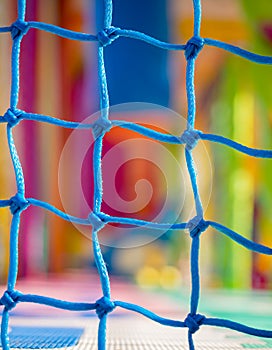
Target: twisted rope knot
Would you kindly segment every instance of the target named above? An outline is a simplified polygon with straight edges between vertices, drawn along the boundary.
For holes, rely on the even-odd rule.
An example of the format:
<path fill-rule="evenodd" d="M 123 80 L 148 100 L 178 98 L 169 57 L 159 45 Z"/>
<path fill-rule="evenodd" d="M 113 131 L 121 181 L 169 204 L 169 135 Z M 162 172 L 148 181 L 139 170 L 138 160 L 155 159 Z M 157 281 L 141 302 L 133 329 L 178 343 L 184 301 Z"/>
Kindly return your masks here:
<path fill-rule="evenodd" d="M 110 130 L 112 124 L 110 120 L 101 118 L 99 118 L 94 124 L 92 128 L 93 133 L 95 140 L 103 134 Z"/>
<path fill-rule="evenodd" d="M 16 20 L 11 26 L 11 35 L 13 40 L 14 40 L 20 36 L 22 36 L 26 34 L 29 28 L 29 24 L 27 22 L 20 20 Z"/>
<path fill-rule="evenodd" d="M 184 131 L 180 138 L 180 141 L 186 145 L 186 149 L 190 151 L 195 147 L 197 143 L 200 138 L 198 131 L 194 129 L 188 129 Z"/>
<path fill-rule="evenodd" d="M 99 319 L 100 319 L 104 316 L 113 311 L 116 306 L 115 306 L 114 302 L 112 302 L 109 298 L 104 296 L 100 299 L 96 301 L 95 305 L 96 311 L 97 316 L 98 314 Z"/>
<path fill-rule="evenodd" d="M 203 38 L 196 36 L 194 36 L 187 42 L 185 50 L 185 54 L 186 60 L 193 59 L 195 59 L 198 55 L 199 53 L 202 49 L 205 43 Z"/>
<path fill-rule="evenodd" d="M 186 228 L 189 230 L 191 238 L 193 238 L 198 235 L 199 235 L 203 232 L 209 227 L 209 223 L 202 218 L 203 217 L 196 216 L 188 222 Z"/>
<path fill-rule="evenodd" d="M 205 321 L 205 316 L 200 314 L 193 314 L 189 313 L 186 318 L 184 322 L 185 322 L 185 326 L 188 328 L 190 333 L 193 334 L 197 331 L 198 331 L 200 327 L 203 323 L 204 319 Z"/>
<path fill-rule="evenodd" d="M 94 231 L 96 231 L 96 232 L 103 228 L 105 225 L 105 223 L 100 219 L 98 215 L 93 212 L 92 212 L 88 215 L 88 219 L 92 226 Z"/>
<path fill-rule="evenodd" d="M 14 291 L 5 291 L 3 295 L 0 300 L 0 304 L 4 306 L 6 309 L 6 310 L 10 311 L 11 310 L 17 305 L 19 297 L 19 293 L 13 290 Z"/>
<path fill-rule="evenodd" d="M 13 215 L 19 212 L 21 212 L 27 208 L 30 204 L 25 198 L 23 194 L 17 193 L 16 195 L 10 198 L 10 210 Z"/>
<path fill-rule="evenodd" d="M 117 28 L 112 26 L 108 28 L 106 28 L 104 29 L 97 34 L 97 39 L 100 45 L 104 47 L 109 45 L 110 44 L 120 36 L 115 32 L 120 28 Z"/>
<path fill-rule="evenodd" d="M 23 113 L 23 111 L 16 109 L 9 108 L 4 115 L 3 118 L 8 124 L 11 127 L 13 127 L 18 124 L 21 120 Z"/>

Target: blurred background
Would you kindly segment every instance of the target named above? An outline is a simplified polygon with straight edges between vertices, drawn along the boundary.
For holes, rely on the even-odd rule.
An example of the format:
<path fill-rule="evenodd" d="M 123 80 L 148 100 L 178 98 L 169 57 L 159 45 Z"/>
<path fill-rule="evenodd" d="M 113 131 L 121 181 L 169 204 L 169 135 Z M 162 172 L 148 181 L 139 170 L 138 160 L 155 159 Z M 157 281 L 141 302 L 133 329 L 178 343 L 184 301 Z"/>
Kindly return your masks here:
<path fill-rule="evenodd" d="M 104 199 L 102 210 L 110 215 L 130 217 L 160 222 L 185 222 L 194 216 L 190 184 L 184 163 L 184 148 L 152 141 L 133 132 L 115 128 L 105 136 L 103 153 Z M 160 131 L 180 135 L 185 128 L 187 107 L 185 85 L 185 73 L 186 63 L 183 52 L 168 52 L 131 39 L 121 38 L 105 49 L 105 60 L 111 105 L 110 118 L 134 121 Z M 216 48 L 205 47 L 198 57 L 196 70 L 197 128 L 207 132 L 219 134 L 251 147 L 271 149 L 272 101 L 270 87 L 272 79 L 271 67 L 252 63 Z M 71 121 L 83 121 L 99 110 L 99 93 L 97 75 L 97 43 L 82 43 L 65 39 L 32 28 L 23 39 L 21 55 L 21 82 L 19 108 L 26 111 L 50 115 Z M 93 137 L 90 131 L 70 131 L 54 126 L 24 120 L 15 128 L 14 133 L 26 180 L 26 196 L 46 201 L 70 214 L 85 217 L 92 208 L 93 185 L 92 162 Z M 195 150 L 200 189 L 205 209 L 205 218 L 219 222 L 255 241 L 270 246 L 272 221 L 271 210 L 272 186 L 270 175 L 272 167 L 270 160 L 254 159 L 222 146 L 206 142 L 198 145 Z M 158 235 L 147 230 L 109 225 L 101 231 L 100 236 L 107 265 L 112 275 L 122 276 L 139 285 L 175 293 L 190 284 L 189 260 L 190 240 L 187 232 L 169 230 Z M 23 213 L 20 231 L 20 277 L 44 276 L 66 272 L 94 269 L 89 232 L 36 207 L 30 207 Z M 201 250 L 202 287 L 210 289 L 253 289 L 272 290 L 272 261 L 269 256 L 254 254 L 210 229 L 202 235 Z M 263 55 L 272 55 L 272 19 L 270 2 L 265 0 L 204 0 L 201 36 L 225 41 Z M 183 44 L 192 36 L 193 20 L 192 0 L 114 0 L 113 26 L 139 30 L 164 41 Z M 43 21 L 73 30 L 96 34 L 102 27 L 103 1 L 71 0 L 27 0 L 27 20 Z M 0 36 L 0 115 L 4 114 L 9 105 L 11 40 L 9 33 Z M 16 192 L 14 176 L 7 145 L 4 125 L 0 124 L 1 147 L 0 158 L 0 199 L 10 198 Z M 0 279 L 3 284 L 7 278 L 9 233 L 11 214 L 8 208 L 0 210 Z M 0 26 L 9 26 L 16 18 L 16 1 L 0 0 Z"/>

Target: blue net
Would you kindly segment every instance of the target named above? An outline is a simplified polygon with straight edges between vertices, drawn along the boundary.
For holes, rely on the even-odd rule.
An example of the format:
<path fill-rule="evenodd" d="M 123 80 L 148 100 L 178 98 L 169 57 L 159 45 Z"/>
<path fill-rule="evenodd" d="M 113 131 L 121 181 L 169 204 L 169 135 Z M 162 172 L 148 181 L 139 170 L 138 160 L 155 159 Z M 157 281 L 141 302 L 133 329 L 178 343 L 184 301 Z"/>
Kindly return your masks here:
<path fill-rule="evenodd" d="M 25 21 L 26 0 L 18 0 L 18 18 L 10 27 L 1 27 L 0 32 L 5 33 L 10 32 L 13 41 L 11 62 L 12 66 L 12 75 L 10 99 L 10 107 L 0 119 L 1 123 L 7 123 L 7 138 L 17 184 L 17 193 L 9 199 L 0 200 L 0 207 L 9 207 L 12 214 L 10 233 L 10 258 L 7 288 L 0 300 L 0 304 L 4 306 L 2 315 L 1 336 L 3 350 L 9 350 L 8 324 L 9 320 L 9 312 L 19 303 L 25 302 L 41 304 L 72 311 L 95 310 L 99 319 L 98 340 L 98 350 L 106 350 L 106 326 L 108 314 L 117 307 L 136 312 L 154 321 L 167 326 L 188 328 L 188 341 L 190 350 L 194 349 L 193 335 L 202 325 L 209 326 L 224 327 L 256 336 L 272 338 L 272 331 L 254 328 L 225 319 L 207 317 L 198 313 L 198 307 L 200 291 L 199 257 L 200 234 L 211 227 L 250 250 L 261 254 L 272 255 L 272 249 L 248 239 L 226 227 L 218 223 L 204 219 L 202 204 L 198 189 L 196 173 L 193 158 L 193 149 L 199 140 L 205 140 L 222 144 L 253 157 L 266 158 L 272 158 L 272 151 L 251 148 L 219 135 L 204 133 L 194 128 L 196 109 L 194 81 L 195 62 L 200 51 L 206 46 L 213 46 L 230 52 L 251 61 L 261 64 L 272 64 L 272 57 L 262 56 L 214 39 L 200 37 L 201 13 L 201 0 L 193 0 L 194 12 L 194 35 L 186 44 L 173 44 L 161 41 L 146 34 L 137 31 L 117 28 L 112 26 L 112 0 L 104 0 L 104 30 L 95 35 L 72 31 L 46 23 L 31 21 Z M 116 126 L 135 131 L 152 139 L 164 142 L 185 145 L 185 157 L 195 201 L 196 216 L 187 222 L 170 224 L 166 223 L 155 223 L 123 217 L 114 217 L 101 212 L 102 196 L 102 174 L 101 163 L 103 136 Z M 109 276 L 102 254 L 98 238 L 99 231 L 109 223 L 127 224 L 140 227 L 144 226 L 159 230 L 163 230 L 170 227 L 171 230 L 188 230 L 191 238 L 191 286 L 190 311 L 184 320 L 174 320 L 162 317 L 140 306 L 122 301 L 112 300 Z M 176 136 L 160 133 L 138 124 L 109 119 L 109 100 L 104 62 L 104 49 L 119 37 L 126 37 L 144 41 L 150 44 L 166 50 L 183 50 L 187 61 L 186 74 L 186 84 L 188 108 L 187 121 L 187 128 L 181 136 Z M 66 121 L 49 116 L 32 113 L 17 109 L 20 76 L 19 69 L 20 47 L 21 41 L 30 28 L 49 32 L 59 36 L 73 40 L 96 42 L 98 46 L 98 70 L 100 93 L 100 116 L 93 124 L 84 124 Z M 18 236 L 21 214 L 30 205 L 40 207 L 50 211 L 68 221 L 92 227 L 92 237 L 94 256 L 101 282 L 103 296 L 98 300 L 92 303 L 77 303 L 31 294 L 23 294 L 15 289 L 18 269 Z M 87 128 L 92 129 L 95 140 L 93 154 L 94 189 L 93 210 L 87 218 L 80 218 L 70 215 L 59 210 L 48 203 L 32 198 L 25 198 L 25 188 L 23 172 L 13 139 L 13 127 L 23 120 L 31 120 L 53 124 L 66 128 Z"/>

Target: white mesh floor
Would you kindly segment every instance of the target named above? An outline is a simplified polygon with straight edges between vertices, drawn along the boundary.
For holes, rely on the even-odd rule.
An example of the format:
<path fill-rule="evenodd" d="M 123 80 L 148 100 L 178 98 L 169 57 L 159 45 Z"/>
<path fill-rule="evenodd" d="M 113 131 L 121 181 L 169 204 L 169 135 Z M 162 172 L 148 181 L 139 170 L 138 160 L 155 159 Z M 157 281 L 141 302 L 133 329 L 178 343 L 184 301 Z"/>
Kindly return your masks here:
<path fill-rule="evenodd" d="M 23 332 L 21 332 L 23 340 L 18 339 L 20 344 L 29 344 L 28 349 L 34 342 L 39 343 L 37 334 L 41 334 L 44 338 L 44 343 L 51 344 L 56 329 L 58 341 L 60 345 L 68 334 L 62 328 L 84 328 L 84 333 L 80 336 L 78 345 L 65 348 L 73 350 L 97 350 L 97 336 L 98 320 L 94 312 L 73 313 L 36 304 L 21 303 L 11 312 L 10 327 L 25 327 Z M 108 316 L 107 343 L 107 350 L 159 349 L 174 350 L 188 350 L 187 329 L 178 329 L 160 325 L 142 316 L 117 308 Z M 250 325 L 254 325 L 259 328 L 272 329 L 271 293 L 253 293 L 222 291 L 218 290 L 203 294 L 201 312 L 209 317 L 205 310 L 210 310 L 211 316 L 216 317 L 218 313 L 227 318 Z M 100 297 L 97 278 L 89 274 L 76 274 L 66 275 L 61 279 L 60 277 L 43 280 L 22 280 L 18 282 L 18 289 L 26 293 L 34 292 L 38 294 L 49 295 L 56 298 L 65 296 L 66 300 L 84 301 L 89 300 L 96 300 Z M 113 299 L 137 303 L 164 317 L 180 320 L 186 318 L 187 308 L 187 300 L 183 295 L 188 295 L 187 290 L 178 298 L 174 299 L 165 293 L 158 293 L 140 289 L 129 283 L 116 279 L 112 279 Z M 252 337 L 233 331 L 213 327 L 203 326 L 194 336 L 196 350 L 251 349 L 272 349 L 272 339 L 264 339 Z M 51 328 L 51 333 L 46 334 L 49 327 Z M 2 286 L 3 291 L 6 286 Z M 21 346 L 22 349 L 28 348 Z M 239 316 L 243 316 L 241 320 Z"/>
<path fill-rule="evenodd" d="M 145 350 L 149 349 L 168 350 L 188 350 L 187 335 L 186 329 L 178 329 L 157 324 L 141 317 L 113 316 L 108 319 L 108 333 L 107 350 Z M 243 335 L 235 332 L 218 328 L 202 327 L 200 331 L 194 336 L 196 350 L 251 349 L 272 349 L 272 345 L 271 341 Z M 66 327 L 83 327 L 85 331 L 80 338 L 78 345 L 71 347 L 66 347 L 66 349 L 85 350 L 97 350 L 97 331 L 98 321 L 95 317 L 67 318 L 24 318 L 14 317 L 11 321 L 11 327 L 19 326 L 30 327 L 56 327 L 56 329 Z M 33 334 L 29 334 L 29 338 L 33 338 Z M 60 338 L 62 336 L 60 331 Z"/>

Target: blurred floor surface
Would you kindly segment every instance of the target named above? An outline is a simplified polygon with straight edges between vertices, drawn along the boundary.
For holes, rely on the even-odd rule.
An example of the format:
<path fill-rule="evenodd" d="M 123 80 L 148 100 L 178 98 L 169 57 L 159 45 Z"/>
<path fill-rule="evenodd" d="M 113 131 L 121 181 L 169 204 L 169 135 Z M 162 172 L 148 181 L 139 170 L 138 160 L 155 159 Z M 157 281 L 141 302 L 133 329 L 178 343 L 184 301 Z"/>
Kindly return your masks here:
<path fill-rule="evenodd" d="M 21 303 L 11 313 L 10 321 L 11 339 L 11 346 L 19 348 L 68 348 L 92 350 L 97 348 L 97 336 L 98 320 L 94 312 L 71 312 L 40 305 Z M 187 336 L 187 330 L 163 326 L 135 313 L 116 308 L 108 317 L 108 337 L 107 344 L 109 350 L 134 349 L 167 349 L 171 350 L 188 349 Z M 51 276 L 47 279 L 41 278 L 22 280 L 18 282 L 17 287 L 20 292 L 38 294 L 73 301 L 93 302 L 101 297 L 101 290 L 99 280 L 95 274 L 70 273 L 61 277 Z M 170 297 L 168 293 L 157 293 L 137 288 L 132 284 L 113 276 L 112 281 L 112 299 L 136 303 L 151 310 L 164 317 L 182 320 L 186 317 L 188 305 L 181 296 L 180 302 L 177 298 Z M 272 341 L 249 336 L 228 330 L 203 326 L 194 336 L 196 350 L 217 349 L 272 349 Z M 225 295 L 219 308 L 230 301 Z M 219 299 L 215 297 L 215 302 L 219 303 Z M 2 292 L 6 289 L 2 285 Z"/>

